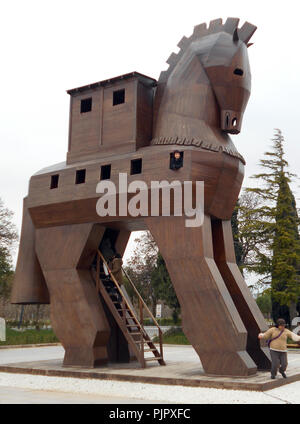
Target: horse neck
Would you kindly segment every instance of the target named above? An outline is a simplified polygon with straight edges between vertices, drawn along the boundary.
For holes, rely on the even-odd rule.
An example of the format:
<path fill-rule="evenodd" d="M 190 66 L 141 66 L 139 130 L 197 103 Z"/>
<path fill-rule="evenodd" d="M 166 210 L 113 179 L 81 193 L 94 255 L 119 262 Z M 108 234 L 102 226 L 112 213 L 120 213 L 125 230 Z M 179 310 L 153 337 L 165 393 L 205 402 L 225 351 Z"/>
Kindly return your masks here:
<path fill-rule="evenodd" d="M 180 66 L 176 67 L 165 83 L 158 87 L 156 98 L 156 112 L 154 130 L 154 137 L 171 137 L 174 135 L 181 137 L 199 137 L 203 134 L 204 129 L 210 129 L 215 133 L 219 127 L 220 117 L 219 107 L 216 100 L 212 87 L 204 69 L 196 57 L 184 66 Z"/>

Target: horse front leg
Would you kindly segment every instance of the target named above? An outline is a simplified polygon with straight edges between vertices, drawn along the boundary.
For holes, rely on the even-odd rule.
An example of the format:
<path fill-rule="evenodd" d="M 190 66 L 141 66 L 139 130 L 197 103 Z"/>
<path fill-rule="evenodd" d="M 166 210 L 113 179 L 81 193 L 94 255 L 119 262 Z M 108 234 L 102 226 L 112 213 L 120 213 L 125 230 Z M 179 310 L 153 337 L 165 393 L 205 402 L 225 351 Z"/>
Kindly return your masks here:
<path fill-rule="evenodd" d="M 269 351 L 264 341 L 260 343 L 257 336 L 259 332 L 264 332 L 268 329 L 263 316 L 256 303 L 236 263 L 233 238 L 232 232 L 231 221 L 212 220 L 212 228 L 214 255 L 215 261 L 237 310 L 246 328 L 248 333 L 246 350 L 257 365 L 258 369 L 269 370 L 271 365 L 271 360 Z"/>
<path fill-rule="evenodd" d="M 27 206 L 27 198 L 25 198 L 23 202 L 23 214 L 21 236 L 19 247 L 18 257 L 12 290 L 11 299 L 11 303 L 16 304 L 49 304 L 49 294 L 39 261 L 36 255 L 35 244 L 35 239 L 36 231 Z"/>
<path fill-rule="evenodd" d="M 36 230 L 36 252 L 39 259 L 50 295 L 51 319 L 54 331 L 65 349 L 64 365 L 72 365 L 90 367 L 106 363 L 108 358 L 107 348 L 110 332 L 110 328 L 102 305 L 99 298 L 89 269 L 94 257 L 105 228 L 98 225 L 88 224 L 79 224 L 39 229 Z"/>
<path fill-rule="evenodd" d="M 247 332 L 239 314 L 214 260 L 211 225 L 211 217 L 206 215 L 202 226 L 191 228 L 185 226 L 185 217 L 148 217 L 145 221 L 157 244 L 164 259 L 181 307 L 182 324 L 184 332 L 198 354 L 200 358 L 205 372 L 209 374 L 221 375 L 244 376 L 256 373 L 257 369 L 253 361 L 246 350 Z"/>

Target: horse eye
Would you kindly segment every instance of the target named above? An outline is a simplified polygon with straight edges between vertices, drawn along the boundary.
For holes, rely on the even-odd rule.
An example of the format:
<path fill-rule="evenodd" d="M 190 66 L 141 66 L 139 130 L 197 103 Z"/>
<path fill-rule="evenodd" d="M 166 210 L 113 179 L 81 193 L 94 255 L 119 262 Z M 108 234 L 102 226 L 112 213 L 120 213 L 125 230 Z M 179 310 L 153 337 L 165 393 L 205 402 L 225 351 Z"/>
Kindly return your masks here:
<path fill-rule="evenodd" d="M 238 68 L 237 67 L 234 71 L 234 74 L 242 76 L 244 72 L 243 71 L 242 69 Z"/>

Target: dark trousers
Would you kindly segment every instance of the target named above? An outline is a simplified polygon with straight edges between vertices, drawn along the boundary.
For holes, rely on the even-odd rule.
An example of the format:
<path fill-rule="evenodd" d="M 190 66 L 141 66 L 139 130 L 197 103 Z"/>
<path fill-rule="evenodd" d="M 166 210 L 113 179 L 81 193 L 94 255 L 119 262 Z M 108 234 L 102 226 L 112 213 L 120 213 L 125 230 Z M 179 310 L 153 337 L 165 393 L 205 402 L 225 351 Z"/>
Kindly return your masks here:
<path fill-rule="evenodd" d="M 276 376 L 279 367 L 279 372 L 281 373 L 285 372 L 288 364 L 287 356 L 287 352 L 281 352 L 270 349 L 270 352 L 272 361 L 271 374 L 272 376 Z"/>

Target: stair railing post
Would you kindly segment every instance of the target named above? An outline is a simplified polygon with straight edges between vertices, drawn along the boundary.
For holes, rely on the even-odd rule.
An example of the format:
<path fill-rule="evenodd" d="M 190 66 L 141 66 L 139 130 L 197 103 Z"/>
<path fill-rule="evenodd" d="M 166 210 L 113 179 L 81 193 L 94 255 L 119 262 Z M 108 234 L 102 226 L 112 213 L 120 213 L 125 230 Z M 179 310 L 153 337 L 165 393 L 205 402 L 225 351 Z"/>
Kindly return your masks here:
<path fill-rule="evenodd" d="M 143 305 L 141 300 L 139 297 L 139 301 L 140 319 L 140 323 L 142 328 L 141 335 L 141 353 L 144 359 L 144 337 L 143 332 L 144 334 L 143 319 Z"/>
<path fill-rule="evenodd" d="M 97 291 L 99 291 L 100 287 L 99 281 L 100 275 L 100 256 L 98 252 L 97 251 L 97 256 L 96 271 L 97 275 L 96 282 Z"/>
<path fill-rule="evenodd" d="M 160 352 L 160 356 L 163 357 L 163 344 L 162 335 L 162 331 L 160 327 L 159 330 L 159 336 Z"/>

